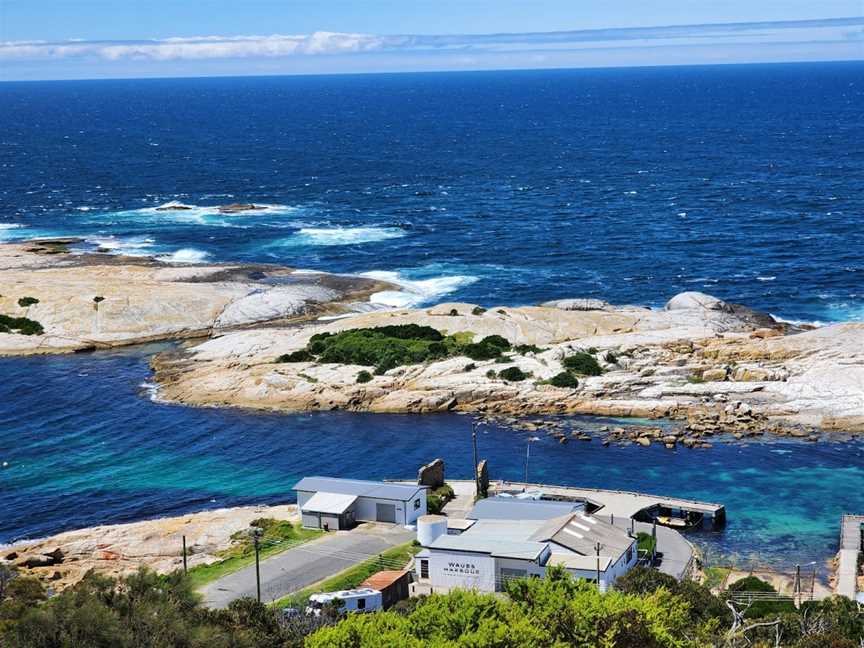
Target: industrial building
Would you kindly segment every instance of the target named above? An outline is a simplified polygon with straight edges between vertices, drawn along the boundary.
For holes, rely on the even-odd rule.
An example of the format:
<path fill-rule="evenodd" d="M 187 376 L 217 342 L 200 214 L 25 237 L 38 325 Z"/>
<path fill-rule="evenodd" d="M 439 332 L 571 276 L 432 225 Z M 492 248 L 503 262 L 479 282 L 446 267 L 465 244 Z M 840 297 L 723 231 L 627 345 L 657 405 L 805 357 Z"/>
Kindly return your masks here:
<path fill-rule="evenodd" d="M 331 530 L 351 529 L 357 522 L 382 522 L 403 525 L 411 525 L 426 512 L 426 490 L 423 486 L 360 480 L 319 477 L 304 477 L 294 488 L 304 527 Z"/>
<path fill-rule="evenodd" d="M 510 509 L 513 516 L 505 514 L 509 504 L 495 504 L 486 512 L 499 516 L 478 519 L 459 535 L 448 534 L 447 519 L 440 516 L 424 516 L 418 520 L 418 540 L 424 549 L 416 556 L 415 593 L 448 591 L 455 588 L 470 589 L 487 592 L 502 591 L 508 579 L 529 576 L 543 577 L 549 565 L 560 565 L 575 577 L 597 582 L 601 591 L 606 591 L 616 579 L 637 563 L 637 540 L 624 530 L 577 510 L 546 519 L 541 511 L 551 512 L 552 508 L 539 507 L 528 516 L 519 519 L 523 506 L 543 505 L 547 502 L 518 501 Z"/>

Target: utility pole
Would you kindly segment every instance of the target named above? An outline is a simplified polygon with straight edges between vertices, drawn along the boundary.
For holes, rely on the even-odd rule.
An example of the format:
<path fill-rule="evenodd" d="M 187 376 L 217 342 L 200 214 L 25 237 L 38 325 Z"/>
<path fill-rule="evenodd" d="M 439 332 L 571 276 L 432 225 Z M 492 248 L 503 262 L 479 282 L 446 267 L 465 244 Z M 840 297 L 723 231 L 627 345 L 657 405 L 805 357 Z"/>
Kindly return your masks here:
<path fill-rule="evenodd" d="M 186 537 L 184 534 L 182 537 L 182 548 L 183 564 L 183 568 L 184 574 L 188 573 L 187 562 L 187 550 Z"/>
<path fill-rule="evenodd" d="M 596 579 L 597 583 L 598 591 L 600 591 L 600 572 L 601 574 L 600 565 L 600 554 L 601 544 L 598 542 L 595 543 L 596 559 Z"/>
<path fill-rule="evenodd" d="M 480 494 L 480 490 L 478 470 L 478 459 L 477 436 L 477 424 L 476 420 L 472 419 L 472 434 L 473 456 L 473 464 L 472 469 L 474 477 L 475 487 L 475 499 L 479 499 Z"/>
<path fill-rule="evenodd" d="M 525 484 L 523 488 L 523 492 L 527 491 L 528 481 L 528 470 L 530 455 L 530 447 L 532 442 L 539 440 L 539 437 L 529 437 L 526 446 L 525 470 L 524 479 Z"/>
<path fill-rule="evenodd" d="M 255 553 L 256 581 L 257 602 L 261 603 L 261 592 L 260 569 L 260 554 L 259 539 L 263 533 L 263 528 L 252 526 L 249 531 L 253 541 Z"/>

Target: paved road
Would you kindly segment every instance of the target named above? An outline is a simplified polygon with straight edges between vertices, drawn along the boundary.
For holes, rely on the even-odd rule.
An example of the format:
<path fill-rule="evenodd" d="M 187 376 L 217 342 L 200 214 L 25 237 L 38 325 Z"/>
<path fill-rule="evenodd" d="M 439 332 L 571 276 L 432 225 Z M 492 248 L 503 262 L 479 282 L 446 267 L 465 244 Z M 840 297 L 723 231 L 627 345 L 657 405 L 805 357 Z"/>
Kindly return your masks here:
<path fill-rule="evenodd" d="M 414 540 L 415 533 L 398 526 L 365 524 L 351 531 L 330 533 L 321 538 L 270 557 L 261 562 L 261 587 L 262 601 L 270 602 L 336 574 L 393 546 Z M 256 597 L 255 564 L 208 584 L 200 590 L 208 607 L 225 608 L 232 600 L 245 596 Z"/>

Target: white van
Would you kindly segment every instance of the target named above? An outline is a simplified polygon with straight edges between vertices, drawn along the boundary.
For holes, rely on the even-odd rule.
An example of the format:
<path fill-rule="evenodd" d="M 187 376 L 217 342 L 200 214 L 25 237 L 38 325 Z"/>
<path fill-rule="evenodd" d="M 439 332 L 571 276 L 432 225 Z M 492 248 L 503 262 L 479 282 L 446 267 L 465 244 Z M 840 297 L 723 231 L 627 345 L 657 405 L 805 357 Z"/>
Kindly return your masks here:
<path fill-rule="evenodd" d="M 347 613 L 379 611 L 383 609 L 382 594 L 379 590 L 368 588 L 357 589 L 314 594 L 310 598 L 306 613 L 318 616 L 326 605 L 341 601 L 340 610 Z"/>

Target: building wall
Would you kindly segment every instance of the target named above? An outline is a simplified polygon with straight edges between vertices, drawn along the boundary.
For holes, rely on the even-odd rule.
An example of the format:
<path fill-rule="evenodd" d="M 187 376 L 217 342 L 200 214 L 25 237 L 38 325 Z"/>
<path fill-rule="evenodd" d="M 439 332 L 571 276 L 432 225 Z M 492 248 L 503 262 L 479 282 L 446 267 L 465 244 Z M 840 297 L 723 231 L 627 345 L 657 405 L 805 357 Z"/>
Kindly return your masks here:
<path fill-rule="evenodd" d="M 488 555 L 439 551 L 430 551 L 429 562 L 429 579 L 435 592 L 446 592 L 453 588 L 470 589 L 487 592 L 495 592 L 496 570 L 495 559 Z M 416 568 L 418 579 L 421 574 L 420 559 L 418 559 Z"/>
<path fill-rule="evenodd" d="M 407 501 L 398 501 L 366 497 L 362 496 L 358 497 L 353 508 L 356 521 L 377 521 L 377 503 L 395 505 L 396 518 L 395 523 L 399 525 L 413 524 L 419 517 L 427 513 L 425 490 L 419 490 L 414 498 Z M 302 510 L 307 502 L 316 493 L 307 491 L 297 491 L 298 507 Z M 415 501 L 419 501 L 419 508 L 414 509 Z"/>

